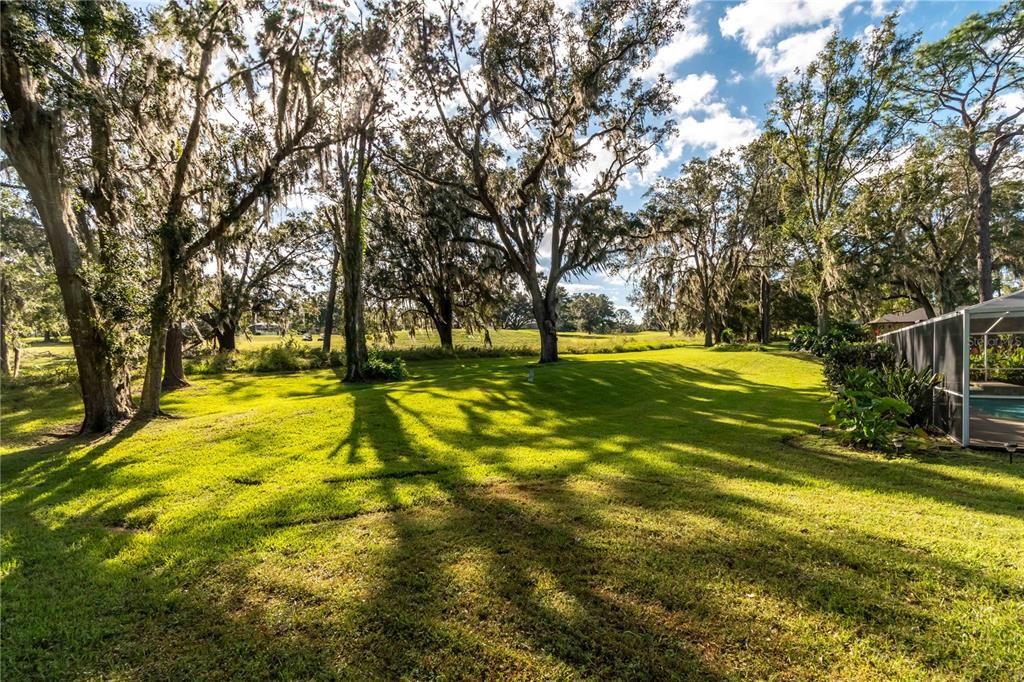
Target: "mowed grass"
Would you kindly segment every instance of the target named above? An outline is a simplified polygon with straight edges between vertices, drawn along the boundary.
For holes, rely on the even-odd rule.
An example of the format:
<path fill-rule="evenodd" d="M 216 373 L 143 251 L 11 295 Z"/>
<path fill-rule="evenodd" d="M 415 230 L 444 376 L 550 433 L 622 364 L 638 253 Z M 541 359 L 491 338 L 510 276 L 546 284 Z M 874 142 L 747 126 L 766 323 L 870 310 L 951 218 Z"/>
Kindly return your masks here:
<path fill-rule="evenodd" d="M 412 363 L 413 380 L 394 385 L 344 386 L 332 371 L 204 379 L 164 399 L 175 418 L 130 426 L 113 436 L 89 442 L 52 439 L 40 433 L 76 417 L 72 389 L 5 396 L 3 479 L 2 671 L 4 678 L 234 679 L 957 679 L 1020 680 L 1024 671 L 1024 467 L 994 455 L 957 451 L 914 459 L 889 459 L 830 446 L 811 434 L 827 412 L 817 364 L 783 352 L 718 352 L 689 347 L 642 353 L 582 356 L 538 368 L 532 385 L 522 358 Z M 8 420 L 11 403 L 17 415 L 42 410 L 46 418 Z"/>

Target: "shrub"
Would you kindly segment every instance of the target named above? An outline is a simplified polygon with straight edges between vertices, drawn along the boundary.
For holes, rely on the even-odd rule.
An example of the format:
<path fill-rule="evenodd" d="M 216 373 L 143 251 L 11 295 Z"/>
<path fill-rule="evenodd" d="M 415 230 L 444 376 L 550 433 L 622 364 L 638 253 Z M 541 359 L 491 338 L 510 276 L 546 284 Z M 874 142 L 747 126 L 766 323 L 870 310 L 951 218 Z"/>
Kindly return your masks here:
<path fill-rule="evenodd" d="M 727 344 L 731 344 L 735 343 L 736 339 L 736 335 L 735 331 L 730 328 L 725 328 L 721 334 L 721 342 Z"/>
<path fill-rule="evenodd" d="M 884 387 L 884 395 L 903 401 L 912 408 L 908 418 L 911 425 L 924 426 L 931 418 L 934 395 L 934 389 L 941 380 L 941 376 L 926 368 L 919 371 L 915 371 L 906 365 L 898 367 L 887 366 L 883 369 L 881 377 Z"/>
<path fill-rule="evenodd" d="M 366 376 L 370 379 L 377 379 L 387 381 L 399 381 L 408 378 L 409 374 L 407 366 L 403 358 L 397 357 L 390 360 L 385 360 L 378 352 L 370 351 L 366 367 Z"/>
<path fill-rule="evenodd" d="M 25 386 L 58 386 L 78 383 L 77 365 L 72 361 L 53 364 L 49 366 L 38 368 L 34 367 L 23 369 L 17 378 L 9 377 L 4 377 L 3 382 L 6 387 L 11 388 Z"/>
<path fill-rule="evenodd" d="M 817 336 L 813 342 L 811 348 L 812 353 L 820 357 L 825 357 L 838 348 L 849 344 L 868 340 L 868 335 L 859 325 L 845 322 L 838 322 L 833 324 L 825 334 Z"/>
<path fill-rule="evenodd" d="M 999 345 L 990 345 L 988 351 L 988 361 L 989 375 L 991 379 L 1020 385 L 1024 385 L 1024 347 L 1011 345 L 1013 343 L 1004 341 Z M 972 349 L 970 359 L 972 380 L 983 380 L 984 357 L 983 350 L 979 347 Z"/>
<path fill-rule="evenodd" d="M 889 448 L 893 434 L 902 426 L 907 426 L 907 418 L 913 413 L 913 408 L 903 400 L 886 395 L 884 382 L 880 376 L 868 369 L 856 367 L 848 372 L 838 390 L 830 411 L 844 440 L 849 443 L 877 450 L 885 450 Z"/>
<path fill-rule="evenodd" d="M 808 350 L 820 357 L 826 356 L 838 347 L 848 344 L 868 340 L 868 334 L 860 325 L 850 322 L 833 322 L 824 335 L 819 335 L 816 328 L 809 326 L 798 327 L 794 332 L 790 341 L 790 350 Z"/>
<path fill-rule="evenodd" d="M 894 346 L 887 344 L 875 342 L 865 342 L 863 343 L 846 343 L 833 348 L 824 358 L 823 374 L 828 385 L 833 391 L 842 385 L 849 371 L 855 367 L 859 367 L 875 371 L 880 371 L 886 367 L 896 367 L 896 350 Z"/>
<path fill-rule="evenodd" d="M 805 325 L 797 328 L 790 338 L 789 346 L 790 350 L 810 350 L 817 337 L 817 328 Z"/>
<path fill-rule="evenodd" d="M 295 371 L 309 368 L 313 363 L 309 358 L 303 357 L 307 349 L 296 336 L 289 336 L 285 341 L 258 349 L 252 359 L 249 369 L 255 372 L 268 372 Z"/>
<path fill-rule="evenodd" d="M 210 374 L 219 374 L 230 371 L 235 368 L 238 358 L 238 354 L 233 352 L 221 351 L 216 353 L 203 355 L 188 361 L 185 368 L 187 374 L 205 375 Z"/>

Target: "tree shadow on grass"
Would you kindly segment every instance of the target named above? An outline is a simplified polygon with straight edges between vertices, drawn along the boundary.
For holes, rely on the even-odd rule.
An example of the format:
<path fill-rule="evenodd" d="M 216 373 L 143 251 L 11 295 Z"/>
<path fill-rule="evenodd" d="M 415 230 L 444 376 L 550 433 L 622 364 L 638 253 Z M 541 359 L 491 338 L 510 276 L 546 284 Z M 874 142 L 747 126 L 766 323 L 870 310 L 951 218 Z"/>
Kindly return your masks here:
<path fill-rule="evenodd" d="M 528 384 L 521 360 L 480 363 L 425 374 L 410 384 L 351 387 L 321 383 L 289 399 L 352 400 L 352 423 L 338 424 L 337 447 L 315 455 L 331 462 L 337 474 L 299 489 L 274 487 L 276 461 L 250 473 L 250 485 L 213 485 L 199 510 L 153 517 L 163 481 L 143 481 L 130 496 L 115 487 L 131 461 L 109 457 L 125 433 L 65 460 L 61 448 L 15 456 L 4 512 L 6 554 L 19 560 L 4 577 L 4 670 L 25 676 L 123 676 L 149 678 L 322 678 L 523 677 L 674 678 L 767 677 L 784 665 L 793 677 L 821 675 L 822 661 L 843 656 L 849 641 L 882 643 L 878 662 L 905 657 L 925 672 L 935 663 L 919 652 L 924 642 L 949 640 L 946 660 L 957 661 L 958 622 L 935 622 L 935 600 L 986 592 L 1020 603 L 1021 588 L 1003 576 L 843 526 L 837 535 L 785 504 L 785 491 L 811 485 L 906 494 L 1018 520 L 1024 507 L 1019 491 L 936 471 L 858 456 L 803 452 L 780 445 L 783 434 L 809 428 L 823 411 L 820 391 L 756 383 L 729 369 L 698 369 L 634 360 L 571 361 L 538 371 L 536 383 Z M 110 493 L 61 517 L 53 512 L 89 491 Z M 739 480 L 780 494 L 739 493 L 729 485 Z M 549 460 L 537 461 L 510 453 L 516 446 L 546 453 Z M 409 396 L 430 398 L 428 408 L 410 404 Z M 996 468 L 985 461 L 971 461 L 977 471 Z M 1009 664 L 987 661 L 997 673 Z"/>

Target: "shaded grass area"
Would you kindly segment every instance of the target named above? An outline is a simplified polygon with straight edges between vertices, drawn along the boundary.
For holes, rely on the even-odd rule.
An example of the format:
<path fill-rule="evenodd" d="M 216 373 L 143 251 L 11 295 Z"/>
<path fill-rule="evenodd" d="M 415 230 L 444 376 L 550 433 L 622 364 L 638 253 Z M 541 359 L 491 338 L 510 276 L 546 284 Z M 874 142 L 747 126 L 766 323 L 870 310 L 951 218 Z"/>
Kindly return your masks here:
<path fill-rule="evenodd" d="M 714 352 L 684 348 L 638 354 L 581 357 L 538 369 L 531 385 L 524 360 L 417 363 L 413 381 L 392 385 L 344 386 L 332 372 L 203 380 L 165 399 L 177 419 L 134 425 L 104 440 L 45 443 L 3 456 L 3 674 L 13 678 L 404 678 L 833 679 L 1019 679 L 1024 671 L 1024 469 L 985 455 L 956 452 L 930 458 L 890 460 L 829 446 L 807 436 L 794 448 L 783 439 L 812 429 L 826 414 L 817 364 L 777 352 Z M 19 427 L 27 444 L 34 424 Z"/>

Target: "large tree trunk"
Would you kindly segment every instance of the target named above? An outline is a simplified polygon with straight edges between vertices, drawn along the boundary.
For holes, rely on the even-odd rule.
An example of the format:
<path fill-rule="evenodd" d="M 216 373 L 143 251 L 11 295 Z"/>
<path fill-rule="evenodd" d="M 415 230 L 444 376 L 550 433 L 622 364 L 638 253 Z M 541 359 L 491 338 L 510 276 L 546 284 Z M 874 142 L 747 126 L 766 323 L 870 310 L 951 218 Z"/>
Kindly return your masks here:
<path fill-rule="evenodd" d="M 438 334 L 442 349 L 449 351 L 454 351 L 453 337 L 454 317 L 453 306 L 450 298 L 446 296 L 442 296 L 436 307 L 432 307 L 433 312 L 430 316 Z"/>
<path fill-rule="evenodd" d="M 539 286 L 535 283 L 530 288 L 533 301 L 534 313 L 539 332 L 541 349 L 539 363 L 545 363 L 558 362 L 558 340 L 557 333 L 558 311 L 558 302 L 556 290 L 549 282 L 547 295 L 542 295 Z"/>
<path fill-rule="evenodd" d="M 365 335 L 364 310 L 364 293 L 362 279 L 363 256 L 361 234 L 357 238 L 349 238 L 345 246 L 343 274 L 343 320 L 345 343 L 346 369 L 344 381 L 357 382 L 367 379 L 365 370 L 368 356 Z"/>
<path fill-rule="evenodd" d="M 161 280 L 157 295 L 153 301 L 150 320 L 150 334 L 140 407 L 140 414 L 149 417 L 160 415 L 160 401 L 164 356 L 170 319 L 170 310 L 173 303 L 173 275 L 165 246 L 162 265 Z"/>
<path fill-rule="evenodd" d="M 332 266 L 331 264 L 329 287 L 324 319 L 322 350 L 326 353 L 331 352 L 332 337 L 334 326 L 335 307 L 337 296 L 338 272 L 341 253 L 337 239 L 333 239 L 333 243 Z"/>
<path fill-rule="evenodd" d="M 85 433 L 107 432 L 118 422 L 131 416 L 133 411 L 127 367 L 111 351 L 111 336 L 118 331 L 107 327 L 90 290 L 85 287 L 82 273 L 84 248 L 76 231 L 76 222 L 70 193 L 64 185 L 64 173 L 60 162 L 62 130 L 59 114 L 40 108 L 34 88 L 10 45 L 6 40 L 2 52 L 2 90 L 10 116 L 3 125 L 2 146 L 26 188 L 43 226 L 51 252 L 74 350 L 85 415 L 80 430 Z"/>
<path fill-rule="evenodd" d="M 0 373 L 5 376 L 10 375 L 9 356 L 9 352 L 7 340 L 7 285 L 5 276 L 0 273 Z"/>
<path fill-rule="evenodd" d="M 818 335 L 823 335 L 828 332 L 829 324 L 828 295 L 825 291 L 819 290 L 814 297 L 814 302 L 816 314 L 817 329 Z"/>
<path fill-rule="evenodd" d="M 188 386 L 190 386 L 185 376 L 183 366 L 183 352 L 184 336 L 180 323 L 175 323 L 169 326 L 166 336 L 164 375 L 161 385 L 162 391 L 168 391 Z"/>
<path fill-rule="evenodd" d="M 979 186 L 976 209 L 976 229 L 978 240 L 978 252 L 977 257 L 979 302 L 983 302 L 993 298 L 992 260 L 990 227 L 992 208 L 992 191 L 990 174 L 985 170 L 980 168 L 978 182 Z"/>
<path fill-rule="evenodd" d="M 763 344 L 769 343 L 771 339 L 771 282 L 766 272 L 762 272 L 760 279 L 760 286 L 758 306 L 759 306 L 759 318 L 758 341 Z"/>
<path fill-rule="evenodd" d="M 215 329 L 214 334 L 216 338 L 218 346 L 218 350 L 222 352 L 233 352 L 237 350 L 237 323 L 230 319 L 228 319 L 219 327 Z"/>
<path fill-rule="evenodd" d="M 704 334 L 704 347 L 710 347 L 714 345 L 714 325 L 709 302 L 705 300 L 704 303 L 703 319 L 702 323 Z"/>

